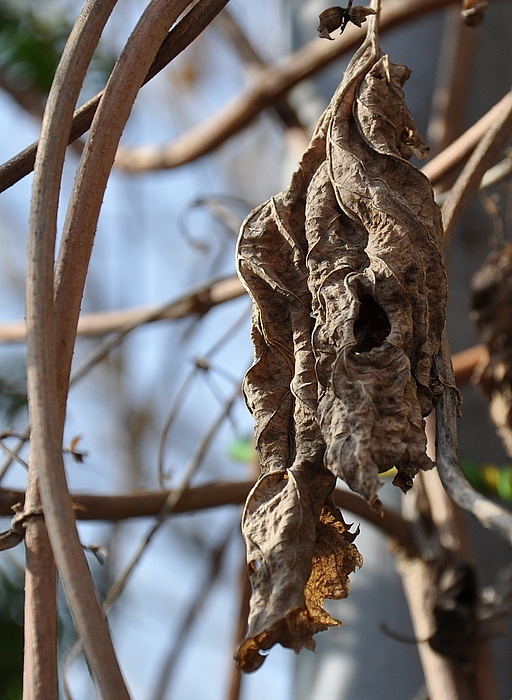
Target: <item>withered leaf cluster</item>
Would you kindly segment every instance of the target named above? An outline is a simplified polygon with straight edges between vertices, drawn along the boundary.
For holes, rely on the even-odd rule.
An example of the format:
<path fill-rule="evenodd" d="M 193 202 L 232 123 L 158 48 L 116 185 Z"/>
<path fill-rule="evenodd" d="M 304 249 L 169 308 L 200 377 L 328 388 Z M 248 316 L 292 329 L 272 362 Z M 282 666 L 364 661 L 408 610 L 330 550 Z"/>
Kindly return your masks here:
<path fill-rule="evenodd" d="M 491 255 L 474 277 L 472 282 L 473 292 L 472 304 L 474 317 L 479 333 L 488 350 L 489 357 L 477 370 L 475 376 L 477 382 L 490 401 L 490 413 L 507 452 L 512 457 L 512 244 L 508 244 Z"/>
<path fill-rule="evenodd" d="M 303 646 L 314 649 L 313 634 L 337 622 L 323 610 L 323 599 L 348 596 L 348 575 L 363 563 L 351 535 L 330 498 L 338 476 L 377 509 L 378 474 L 396 466 L 395 483 L 406 492 L 418 470 L 433 466 L 425 453 L 424 416 L 430 412 L 437 380 L 431 367 L 434 354 L 438 351 L 445 320 L 446 282 L 441 256 L 442 225 L 429 182 L 409 161 L 414 153 L 422 157 L 427 150 L 405 105 L 402 87 L 411 72 L 403 65 L 392 63 L 369 38 L 355 55 L 288 188 L 253 211 L 244 223 L 238 245 L 239 273 L 253 301 L 254 363 L 246 376 L 244 387 L 247 403 L 254 417 L 256 442 L 262 474 L 247 500 L 242 523 L 253 590 L 248 636 L 235 654 L 241 671 L 253 671 L 261 665 L 264 651 L 278 642 L 297 651 Z"/>

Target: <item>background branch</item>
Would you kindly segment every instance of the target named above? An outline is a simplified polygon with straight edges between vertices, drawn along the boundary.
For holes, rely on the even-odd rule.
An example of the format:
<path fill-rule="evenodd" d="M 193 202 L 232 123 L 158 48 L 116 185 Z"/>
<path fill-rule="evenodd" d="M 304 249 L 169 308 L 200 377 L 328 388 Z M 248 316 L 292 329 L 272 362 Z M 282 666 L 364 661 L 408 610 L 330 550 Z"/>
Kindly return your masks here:
<path fill-rule="evenodd" d="M 351 23 L 335 41 L 329 42 L 315 39 L 300 50 L 273 66 L 261 71 L 253 77 L 253 83 L 211 117 L 166 146 L 149 146 L 132 148 L 120 147 L 115 162 L 116 167 L 132 172 L 178 167 L 212 151 L 246 126 L 265 109 L 272 106 L 292 88 L 304 79 L 309 78 L 345 53 L 357 47 L 365 33 Z M 406 3 L 396 0 L 389 0 L 383 3 L 380 18 L 380 32 L 385 31 L 431 11 L 451 4 L 452 0 L 411 0 Z"/>
<path fill-rule="evenodd" d="M 444 229 L 444 241 L 445 249 L 449 244 L 450 240 L 463 212 L 478 189 L 483 176 L 493 163 L 512 132 L 512 92 L 508 92 L 503 101 L 503 107 L 495 121 L 488 129 L 476 148 L 451 190 L 442 209 Z"/>
<path fill-rule="evenodd" d="M 172 513 L 176 514 L 233 504 L 243 504 L 249 492 L 254 484 L 253 480 L 240 482 L 212 483 L 201 486 L 185 488 L 180 495 L 177 490 L 170 491 L 144 492 L 126 495 L 117 495 L 113 496 L 86 494 L 75 494 L 71 496 L 75 515 L 78 520 L 95 520 L 116 521 L 131 518 L 157 516 L 170 498 L 174 501 Z M 339 507 L 363 518 L 382 530 L 411 556 L 417 555 L 417 548 L 408 524 L 401 516 L 390 509 L 384 508 L 383 518 L 369 508 L 365 500 L 351 492 L 336 488 L 335 501 Z M 24 501 L 24 492 L 0 488 L 0 515 L 12 515 L 12 506 Z"/>
<path fill-rule="evenodd" d="M 245 290 L 237 276 L 234 276 L 214 281 L 210 280 L 185 293 L 182 297 L 169 303 L 112 311 L 101 312 L 81 315 L 78 324 L 77 334 L 83 336 L 100 336 L 108 333 L 124 331 L 129 325 L 132 329 L 143 324 L 166 319 L 179 319 L 193 314 L 203 315 L 216 305 L 229 301 L 245 294 Z M 25 322 L 19 321 L 0 325 L 0 343 L 16 343 L 25 341 Z"/>
<path fill-rule="evenodd" d="M 227 3 L 229 0 L 200 0 L 169 33 L 163 42 L 145 78 L 144 83 L 149 81 L 188 46 L 208 25 Z M 0 193 L 33 171 L 38 142 L 36 141 L 0 167 Z M 103 94 L 103 90 L 75 112 L 68 142 L 71 143 L 84 134 L 90 127 Z"/>

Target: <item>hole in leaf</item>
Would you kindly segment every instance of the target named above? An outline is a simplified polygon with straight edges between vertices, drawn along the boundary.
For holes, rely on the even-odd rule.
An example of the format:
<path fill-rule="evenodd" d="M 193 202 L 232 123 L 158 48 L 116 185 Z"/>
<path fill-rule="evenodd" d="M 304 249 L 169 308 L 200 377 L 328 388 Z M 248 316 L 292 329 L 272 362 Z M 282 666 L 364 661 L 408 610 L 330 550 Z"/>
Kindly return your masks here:
<path fill-rule="evenodd" d="M 354 323 L 354 334 L 357 345 L 353 348 L 353 352 L 357 354 L 368 352 L 373 348 L 381 346 L 388 335 L 391 329 L 388 317 L 382 308 L 370 294 L 364 294 L 360 300 L 360 305 L 359 314 Z"/>
<path fill-rule="evenodd" d="M 250 571 L 255 572 L 259 570 L 261 568 L 262 562 L 259 560 L 253 559 L 255 560 L 250 561 L 248 565 Z"/>

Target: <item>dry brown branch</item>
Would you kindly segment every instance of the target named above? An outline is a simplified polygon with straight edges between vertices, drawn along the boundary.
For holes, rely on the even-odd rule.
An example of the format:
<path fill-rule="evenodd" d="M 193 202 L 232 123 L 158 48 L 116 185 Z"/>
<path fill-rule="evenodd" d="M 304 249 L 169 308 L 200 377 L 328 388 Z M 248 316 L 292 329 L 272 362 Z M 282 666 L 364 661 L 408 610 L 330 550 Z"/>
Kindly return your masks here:
<path fill-rule="evenodd" d="M 94 520 L 117 521 L 131 518 L 157 516 L 171 495 L 176 497 L 176 491 L 157 491 L 114 496 L 79 494 L 71 495 L 75 515 L 78 520 Z M 411 556 L 417 555 L 417 548 L 408 524 L 400 515 L 389 509 L 384 508 L 383 518 L 369 508 L 363 499 L 348 491 L 337 489 L 335 493 L 335 501 L 338 506 L 373 524 L 384 532 Z M 242 504 L 253 485 L 253 481 L 213 483 L 202 486 L 187 488 L 176 500 L 171 513 L 176 514 L 233 504 Z M 8 515 L 12 513 L 12 506 L 24 500 L 24 492 L 0 488 L 0 515 Z"/>
<path fill-rule="evenodd" d="M 237 276 L 214 281 L 209 281 L 186 293 L 180 298 L 169 303 L 112 311 L 84 314 L 79 318 L 77 334 L 81 336 L 99 336 L 114 332 L 124 331 L 127 327 L 134 328 L 143 324 L 166 319 L 178 319 L 195 314 L 203 315 L 216 305 L 239 297 L 246 293 Z M 16 343 L 25 341 L 25 325 L 24 321 L 19 321 L 0 325 L 0 343 Z"/>
<path fill-rule="evenodd" d="M 265 69 L 269 66 L 262 58 L 248 38 L 229 10 L 226 7 L 219 15 L 215 23 L 224 30 L 231 40 L 242 60 L 248 65 L 249 69 Z M 293 129 L 299 131 L 302 138 L 302 150 L 305 150 L 309 141 L 309 135 L 307 130 L 302 123 L 294 107 L 284 95 L 280 100 L 277 100 L 273 106 L 274 111 L 284 126 L 288 129 Z"/>
<path fill-rule="evenodd" d="M 483 176 L 488 169 L 492 166 L 501 149 L 506 142 L 512 131 L 512 91 L 506 95 L 502 110 L 496 120 L 490 127 L 479 143 L 451 190 L 443 207 L 443 221 L 444 225 L 445 247 L 449 245 L 450 240 L 463 212 L 478 189 Z"/>
<path fill-rule="evenodd" d="M 200 0 L 169 33 L 162 44 L 147 74 L 144 82 L 148 82 L 191 43 L 205 28 L 221 10 L 227 4 L 228 0 Z M 5 163 L 0 168 L 0 193 L 33 171 L 38 142 L 36 141 Z M 68 143 L 72 143 L 86 132 L 90 127 L 103 93 L 103 90 L 75 112 Z"/>
<path fill-rule="evenodd" d="M 39 697 L 47 700 L 58 699 L 57 661 L 57 617 L 56 568 L 51 546 L 42 514 L 36 477 L 33 470 L 29 476 L 25 506 L 26 518 L 24 522 L 26 559 L 25 574 L 25 596 L 23 692 L 23 700 L 32 700 Z"/>
<path fill-rule="evenodd" d="M 246 126 L 265 109 L 272 105 L 293 87 L 303 80 L 310 77 L 336 59 L 359 44 L 362 37 L 362 31 L 351 24 L 335 42 L 313 41 L 284 60 L 255 76 L 253 84 L 232 100 L 214 115 L 189 131 L 167 146 L 149 146 L 130 149 L 124 147 L 118 151 L 115 165 L 130 172 L 177 167 L 208 153 Z M 427 13 L 451 4 L 453 0 L 411 0 L 406 3 L 396 0 L 383 3 L 379 30 L 384 31 Z"/>
<path fill-rule="evenodd" d="M 472 73 L 474 52 L 476 43 L 476 33 L 466 26 L 460 19 L 460 11 L 458 7 L 451 7 L 446 11 L 444 19 L 443 34 L 434 93 L 432 100 L 432 113 L 428 124 L 427 138 L 432 154 L 438 154 L 450 145 L 461 133 L 470 80 Z"/>
<path fill-rule="evenodd" d="M 32 424 L 31 466 L 37 477 L 49 536 L 70 609 L 79 635 L 82 640 L 93 677 L 104 700 L 121 700 L 129 698 L 96 596 L 93 582 L 76 530 L 66 479 L 61 451 L 66 387 L 58 386 L 56 372 L 57 367 L 54 329 L 53 282 L 54 251 L 59 191 L 65 153 L 74 110 L 85 74 L 105 24 L 116 1 L 100 2 L 91 0 L 84 8 L 74 27 L 64 51 L 53 82 L 43 120 L 41 138 L 35 168 L 29 231 L 27 275 L 27 352 L 29 404 Z M 24 697 L 43 700 L 52 689 L 39 686 L 25 688 Z M 26 680 L 39 680 L 29 672 Z M 36 640 L 37 630 L 30 639 Z"/>
<path fill-rule="evenodd" d="M 422 168 L 422 172 L 428 177 L 434 186 L 441 178 L 462 162 L 481 140 L 491 127 L 503 113 L 509 102 L 509 95 L 507 94 L 497 103 L 479 120 L 443 151 L 431 160 Z"/>

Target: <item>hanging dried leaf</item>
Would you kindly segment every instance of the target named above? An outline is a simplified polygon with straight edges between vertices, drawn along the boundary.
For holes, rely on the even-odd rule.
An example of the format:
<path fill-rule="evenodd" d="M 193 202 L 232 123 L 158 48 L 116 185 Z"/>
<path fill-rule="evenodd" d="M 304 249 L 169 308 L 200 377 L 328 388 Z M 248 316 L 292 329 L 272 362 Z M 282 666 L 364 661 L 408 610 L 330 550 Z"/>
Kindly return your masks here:
<path fill-rule="evenodd" d="M 479 332 L 488 349 L 489 359 L 477 369 L 475 376 L 480 387 L 490 401 L 490 414 L 508 454 L 512 457 L 512 246 L 510 244 L 493 253 L 474 277 L 472 282 L 473 294 L 472 304 L 474 318 Z"/>
<path fill-rule="evenodd" d="M 263 662 L 260 652 L 279 642 L 298 651 L 303 645 L 311 649 L 314 632 L 336 623 L 323 609 L 324 597 L 345 597 L 348 592 L 348 574 L 363 563 L 334 510 L 323 510 L 337 475 L 378 509 L 379 472 L 397 467 L 395 483 L 406 492 L 418 470 L 433 466 L 427 456 L 423 417 L 430 412 L 436 381 L 431 361 L 438 350 L 445 318 L 446 282 L 440 251 L 442 239 L 441 219 L 428 180 L 408 162 L 413 153 L 424 155 L 427 150 L 405 105 L 402 88 L 411 71 L 382 55 L 374 39 L 368 39 L 353 59 L 288 188 L 252 212 L 243 225 L 238 247 L 239 273 L 253 301 L 254 364 L 246 375 L 244 387 L 247 403 L 255 419 L 256 444 L 263 474 L 248 500 L 243 520 L 253 590 L 249 633 L 236 654 L 241 670 L 254 670 Z"/>
<path fill-rule="evenodd" d="M 262 476 L 248 497 L 243 517 L 243 527 L 247 548 L 248 570 L 253 590 L 248 636 L 236 651 L 237 666 L 244 672 L 253 672 L 263 663 L 265 656 L 261 652 L 269 649 L 278 642 L 298 652 L 303 647 L 314 649 L 313 635 L 331 625 L 340 624 L 323 609 L 324 598 L 343 598 L 348 595 L 349 585 L 348 575 L 358 566 L 362 566 L 362 557 L 352 543 L 354 538 L 334 504 L 324 505 L 335 484 L 335 477 L 323 467 L 305 464 L 299 467 Z"/>

